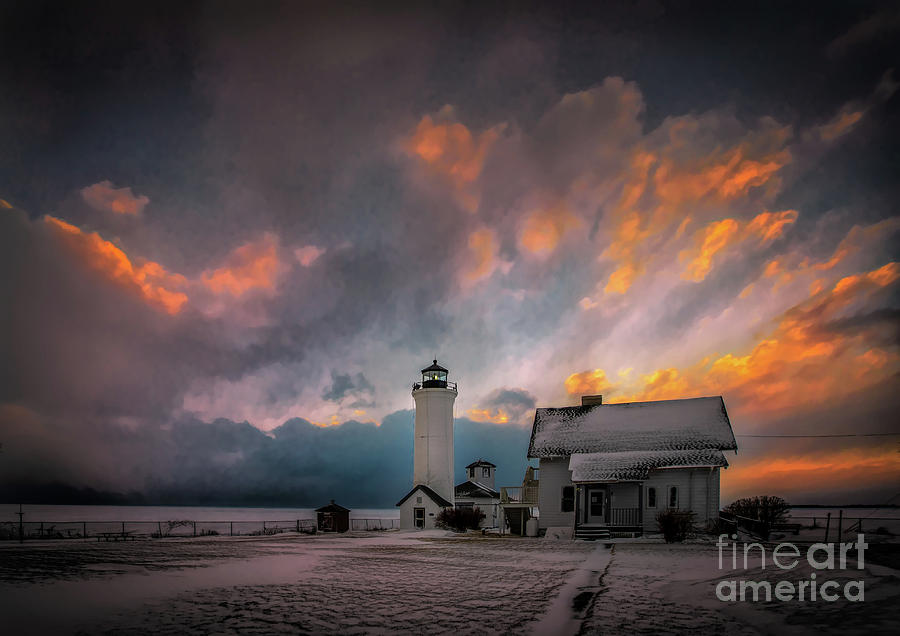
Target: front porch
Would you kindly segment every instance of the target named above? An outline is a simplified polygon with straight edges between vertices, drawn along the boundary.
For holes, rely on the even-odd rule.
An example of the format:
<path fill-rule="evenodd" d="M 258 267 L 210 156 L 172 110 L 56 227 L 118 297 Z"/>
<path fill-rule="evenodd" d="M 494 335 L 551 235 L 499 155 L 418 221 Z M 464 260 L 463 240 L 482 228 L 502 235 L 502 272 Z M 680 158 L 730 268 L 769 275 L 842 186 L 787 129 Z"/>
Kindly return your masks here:
<path fill-rule="evenodd" d="M 591 539 L 603 539 L 615 536 L 641 536 L 643 532 L 643 482 L 576 483 L 574 507 L 575 515 L 574 534 L 576 538 Z"/>

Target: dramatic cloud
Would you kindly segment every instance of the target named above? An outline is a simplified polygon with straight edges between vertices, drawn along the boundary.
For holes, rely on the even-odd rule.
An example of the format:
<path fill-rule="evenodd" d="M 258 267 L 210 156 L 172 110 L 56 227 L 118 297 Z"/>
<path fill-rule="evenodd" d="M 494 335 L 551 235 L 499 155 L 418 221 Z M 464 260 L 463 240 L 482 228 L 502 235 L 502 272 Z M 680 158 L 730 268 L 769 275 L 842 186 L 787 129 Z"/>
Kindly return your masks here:
<path fill-rule="evenodd" d="M 467 416 L 472 420 L 478 422 L 491 422 L 497 424 L 505 424 L 512 423 L 521 425 L 531 423 L 525 419 L 533 416 L 536 400 L 528 391 L 521 389 L 514 389 L 502 388 L 494 391 L 489 395 L 479 401 L 479 407 L 467 410 Z"/>
<path fill-rule="evenodd" d="M 136 267 L 124 252 L 112 243 L 103 239 L 96 233 L 85 233 L 78 228 L 57 218 L 46 216 L 45 221 L 75 258 L 83 265 L 101 274 L 112 281 L 138 293 L 150 303 L 171 314 L 178 313 L 189 298 L 186 294 L 177 290 L 185 286 L 186 280 L 183 276 L 169 272 L 161 265 L 151 261 Z"/>
<path fill-rule="evenodd" d="M 278 239 L 272 234 L 266 234 L 259 239 L 249 242 L 234 249 L 223 266 L 202 272 L 202 283 L 215 293 L 220 294 L 226 293 L 238 297 L 252 290 L 264 290 L 270 292 L 274 290 L 280 267 L 278 252 Z"/>
<path fill-rule="evenodd" d="M 375 404 L 370 401 L 365 401 L 360 399 L 360 394 L 364 394 L 370 397 L 374 394 L 374 388 L 362 373 L 358 373 L 354 376 L 347 374 L 338 374 L 332 370 L 332 384 L 322 395 L 322 399 L 334 402 L 338 402 L 349 396 L 357 398 L 351 406 L 371 406 Z"/>
<path fill-rule="evenodd" d="M 745 13 L 737 30 L 732 19 L 690 6 L 666 5 L 666 19 L 601 3 L 564 16 L 551 9 L 509 13 L 488 3 L 454 12 L 430 7 L 385 16 L 377 9 L 314 8 L 299 2 L 263 12 L 233 4 L 199 12 L 110 7 L 102 15 L 73 6 L 60 22 L 22 5 L 0 19 L 3 78 L 18 90 L 0 93 L 0 136 L 11 152 L 0 153 L 0 304 L 0 386 L 4 432 L 0 482 L 44 488 L 49 481 L 114 492 L 134 491 L 161 501 L 320 503 L 336 496 L 366 505 L 391 505 L 410 485 L 411 385 L 436 356 L 460 387 L 456 404 L 459 465 L 482 456 L 502 466 L 501 484 L 519 483 L 534 406 L 576 405 L 583 394 L 603 394 L 606 401 L 723 395 L 737 434 L 880 431 L 897 419 L 898 335 L 896 117 L 897 82 L 884 60 L 894 59 L 893 8 L 824 7 L 824 15 Z M 815 465 L 855 481 L 860 499 L 883 495 L 896 476 L 879 437 L 837 447 L 817 438 L 786 447 L 765 438 L 741 438 L 722 492 L 810 495 Z M 760 77 L 759 59 L 782 59 L 787 41 L 804 60 Z M 714 55 L 694 43 L 716 41 L 725 32 L 729 43 Z"/>
<path fill-rule="evenodd" d="M 464 125 L 456 121 L 453 107 L 448 105 L 443 108 L 433 117 L 429 115 L 423 116 L 412 135 L 403 143 L 406 152 L 423 162 L 431 172 L 447 180 L 454 192 L 461 206 L 470 212 L 477 211 L 480 198 L 477 186 L 477 181 L 481 173 L 487 153 L 496 142 L 503 129 L 502 125 L 485 130 L 476 136 Z"/>
<path fill-rule="evenodd" d="M 134 196 L 130 187 L 115 188 L 110 181 L 106 180 L 85 188 L 80 191 L 83 200 L 96 210 L 105 211 L 126 215 L 139 215 L 151 200 L 145 195 Z"/>

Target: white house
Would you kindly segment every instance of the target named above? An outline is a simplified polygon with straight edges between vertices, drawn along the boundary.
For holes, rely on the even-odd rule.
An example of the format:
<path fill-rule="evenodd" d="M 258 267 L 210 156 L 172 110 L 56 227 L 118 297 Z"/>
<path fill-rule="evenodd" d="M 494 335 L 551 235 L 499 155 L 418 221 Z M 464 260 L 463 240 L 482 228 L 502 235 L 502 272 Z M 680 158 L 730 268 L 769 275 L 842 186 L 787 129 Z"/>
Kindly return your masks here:
<path fill-rule="evenodd" d="M 413 384 L 412 393 L 416 406 L 415 423 L 413 488 L 396 504 L 400 509 L 400 529 L 425 529 L 434 528 L 437 515 L 441 509 L 454 506 L 453 465 L 453 406 L 458 393 L 456 383 L 448 381 L 448 370 L 440 366 L 435 358 L 432 365 L 422 370 L 422 381 Z"/>
<path fill-rule="evenodd" d="M 667 508 L 693 511 L 700 526 L 717 516 L 719 508 L 719 470 L 729 466 L 722 451 L 738 449 L 722 396 L 617 404 L 602 404 L 602 396 L 584 396 L 581 407 L 537 408 L 527 457 L 539 459 L 541 476 L 538 495 L 539 527 L 584 538 L 603 538 L 614 532 L 639 534 L 656 530 L 656 513 Z"/>
<path fill-rule="evenodd" d="M 491 462 L 480 459 L 466 466 L 467 480 L 455 486 L 455 502 L 456 508 L 478 508 L 486 515 L 480 527 L 498 527 L 500 523 L 500 494 L 495 488 L 495 476 L 496 466 Z"/>

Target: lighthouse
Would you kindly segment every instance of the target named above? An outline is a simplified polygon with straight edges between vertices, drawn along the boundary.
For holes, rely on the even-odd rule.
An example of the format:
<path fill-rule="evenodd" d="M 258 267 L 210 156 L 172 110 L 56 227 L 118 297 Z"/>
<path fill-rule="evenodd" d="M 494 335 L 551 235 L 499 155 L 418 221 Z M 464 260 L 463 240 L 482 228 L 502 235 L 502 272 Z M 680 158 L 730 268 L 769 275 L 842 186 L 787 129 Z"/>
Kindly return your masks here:
<path fill-rule="evenodd" d="M 414 436 L 414 465 L 413 488 L 397 505 L 401 509 L 400 527 L 406 529 L 421 528 L 433 528 L 436 516 L 444 508 L 453 507 L 454 497 L 453 464 L 454 457 L 453 418 L 454 403 L 458 393 L 456 383 L 448 381 L 449 372 L 434 359 L 433 364 L 421 370 L 422 380 L 413 384 L 412 395 L 416 406 Z"/>

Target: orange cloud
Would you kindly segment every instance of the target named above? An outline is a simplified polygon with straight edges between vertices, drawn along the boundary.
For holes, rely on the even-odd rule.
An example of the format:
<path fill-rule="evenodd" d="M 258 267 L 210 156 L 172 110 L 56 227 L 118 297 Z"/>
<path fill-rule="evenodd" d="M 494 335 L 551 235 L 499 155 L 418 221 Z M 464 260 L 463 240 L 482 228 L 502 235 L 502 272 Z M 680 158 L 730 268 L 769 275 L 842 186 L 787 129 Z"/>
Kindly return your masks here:
<path fill-rule="evenodd" d="M 712 260 L 714 256 L 732 242 L 739 229 L 739 224 L 733 219 L 725 219 L 711 224 L 696 234 L 697 244 L 694 251 L 686 250 L 682 251 L 679 258 L 682 260 L 691 259 L 688 265 L 681 278 L 694 281 L 700 281 L 704 279 L 712 267 Z"/>
<path fill-rule="evenodd" d="M 711 115 L 700 118 L 686 117 L 670 120 L 656 132 L 667 131 L 664 143 L 651 150 L 644 148 L 636 150 L 630 158 L 621 194 L 611 215 L 613 224 L 612 239 L 602 256 L 617 263 L 604 288 L 605 293 L 625 294 L 658 254 L 662 244 L 679 239 L 693 219 L 709 215 L 749 194 L 752 189 L 766 187 L 769 195 L 779 187 L 778 172 L 791 161 L 790 151 L 785 147 L 791 129 L 766 122 L 760 131 L 750 133 L 729 148 L 716 143 L 711 151 L 702 152 L 703 139 L 714 133 L 721 120 Z M 733 242 L 755 236 L 764 244 L 776 238 L 796 217 L 796 211 L 760 214 L 746 226 L 738 219 L 723 219 L 710 224 L 695 234 L 695 244 L 681 258 L 689 264 L 683 276 L 689 280 L 702 280 L 713 265 L 713 257 Z M 740 223 L 741 233 L 737 232 L 734 223 Z"/>
<path fill-rule="evenodd" d="M 485 159 L 489 151 L 499 138 L 503 125 L 496 126 L 485 131 L 475 137 L 466 126 L 453 120 L 453 107 L 445 106 L 438 114 L 436 118 L 426 115 L 422 118 L 409 139 L 405 141 L 404 148 L 408 154 L 416 157 L 426 164 L 432 172 L 444 176 L 452 184 L 458 200 L 464 208 L 473 213 L 477 209 L 480 197 L 477 190 L 474 186 L 481 173 Z"/>
<path fill-rule="evenodd" d="M 859 487 L 900 482 L 900 455 L 894 447 L 882 446 L 872 448 L 855 448 L 837 451 L 767 456 L 751 461 L 736 461 L 723 475 L 723 490 L 738 491 L 733 496 L 783 491 L 786 483 L 795 491 L 821 491 L 825 489 L 844 489 L 849 482 Z"/>
<path fill-rule="evenodd" d="M 751 188 L 765 185 L 791 158 L 789 151 L 785 149 L 765 156 L 758 160 L 747 157 L 748 148 L 741 145 L 720 154 L 716 153 L 693 161 L 684 162 L 667 159 L 662 160 L 656 170 L 653 178 L 654 190 L 662 204 L 669 207 L 674 207 L 708 198 L 720 201 L 726 201 L 745 195 Z"/>
<path fill-rule="evenodd" d="M 222 267 L 204 271 L 201 277 L 203 284 L 215 294 L 228 294 L 238 297 L 252 290 L 273 290 L 280 270 L 277 239 L 273 234 L 266 234 L 259 240 L 247 243 L 233 250 Z"/>
<path fill-rule="evenodd" d="M 468 240 L 469 253 L 472 258 L 463 272 L 463 283 L 473 283 L 488 277 L 494 272 L 498 265 L 498 245 L 494 232 L 486 227 L 470 233 Z"/>
<path fill-rule="evenodd" d="M 565 203 L 560 202 L 553 206 L 533 211 L 526 216 L 519 237 L 519 244 L 526 251 L 538 257 L 547 257 L 554 251 L 566 233 L 574 229 L 580 228 L 582 224 L 581 220 L 570 212 Z"/>
<path fill-rule="evenodd" d="M 115 188 L 110 181 L 106 180 L 84 188 L 80 192 L 84 201 L 97 210 L 127 215 L 139 215 L 150 201 L 145 195 L 135 196 L 130 187 Z"/>
<path fill-rule="evenodd" d="M 309 267 L 327 250 L 313 245 L 309 245 L 294 249 L 294 255 L 297 261 L 304 267 Z"/>
<path fill-rule="evenodd" d="M 794 223 L 798 213 L 792 209 L 781 212 L 763 212 L 744 225 L 733 219 L 725 219 L 711 223 L 694 234 L 694 246 L 679 253 L 679 261 L 689 261 L 681 277 L 695 282 L 703 281 L 713 267 L 714 257 L 729 247 L 755 238 L 754 249 L 768 244 L 782 235 L 786 227 Z"/>
<path fill-rule="evenodd" d="M 47 216 L 43 219 L 51 229 L 84 264 L 126 288 L 134 290 L 147 302 L 171 314 L 177 314 L 188 300 L 188 295 L 176 289 L 185 286 L 186 280 L 183 276 L 169 272 L 157 262 L 148 261 L 139 266 L 135 266 L 124 252 L 112 243 L 103 239 L 96 233 L 86 233 L 77 227 L 51 216 Z"/>
<path fill-rule="evenodd" d="M 864 110 L 844 110 L 837 115 L 828 123 L 819 128 L 819 133 L 822 140 L 829 142 L 834 140 L 850 131 L 862 118 L 864 114 Z"/>
<path fill-rule="evenodd" d="M 481 409 L 473 408 L 466 411 L 467 417 L 472 420 L 478 422 L 488 422 L 498 424 L 505 424 L 509 422 L 509 416 L 503 409 L 499 408 L 493 410 L 489 409 Z"/>
<path fill-rule="evenodd" d="M 573 395 L 580 395 L 601 394 L 616 390 L 618 385 L 612 383 L 607 379 L 604 369 L 597 369 L 584 371 L 579 373 L 572 373 L 565 381 L 565 387 L 568 394 Z"/>
<path fill-rule="evenodd" d="M 848 306 L 863 306 L 872 295 L 900 280 L 900 263 L 892 262 L 873 270 L 843 278 L 829 290 L 823 290 L 782 314 L 774 329 L 744 354 L 729 353 L 710 357 L 687 369 L 665 368 L 641 376 L 634 392 L 609 400 L 616 402 L 670 399 L 725 394 L 741 412 L 756 412 L 794 410 L 835 400 L 900 373 L 900 354 L 885 350 L 879 326 L 859 326 L 852 330 L 835 328 Z M 570 394 L 605 390 L 610 391 L 603 370 L 570 375 L 565 385 Z"/>

